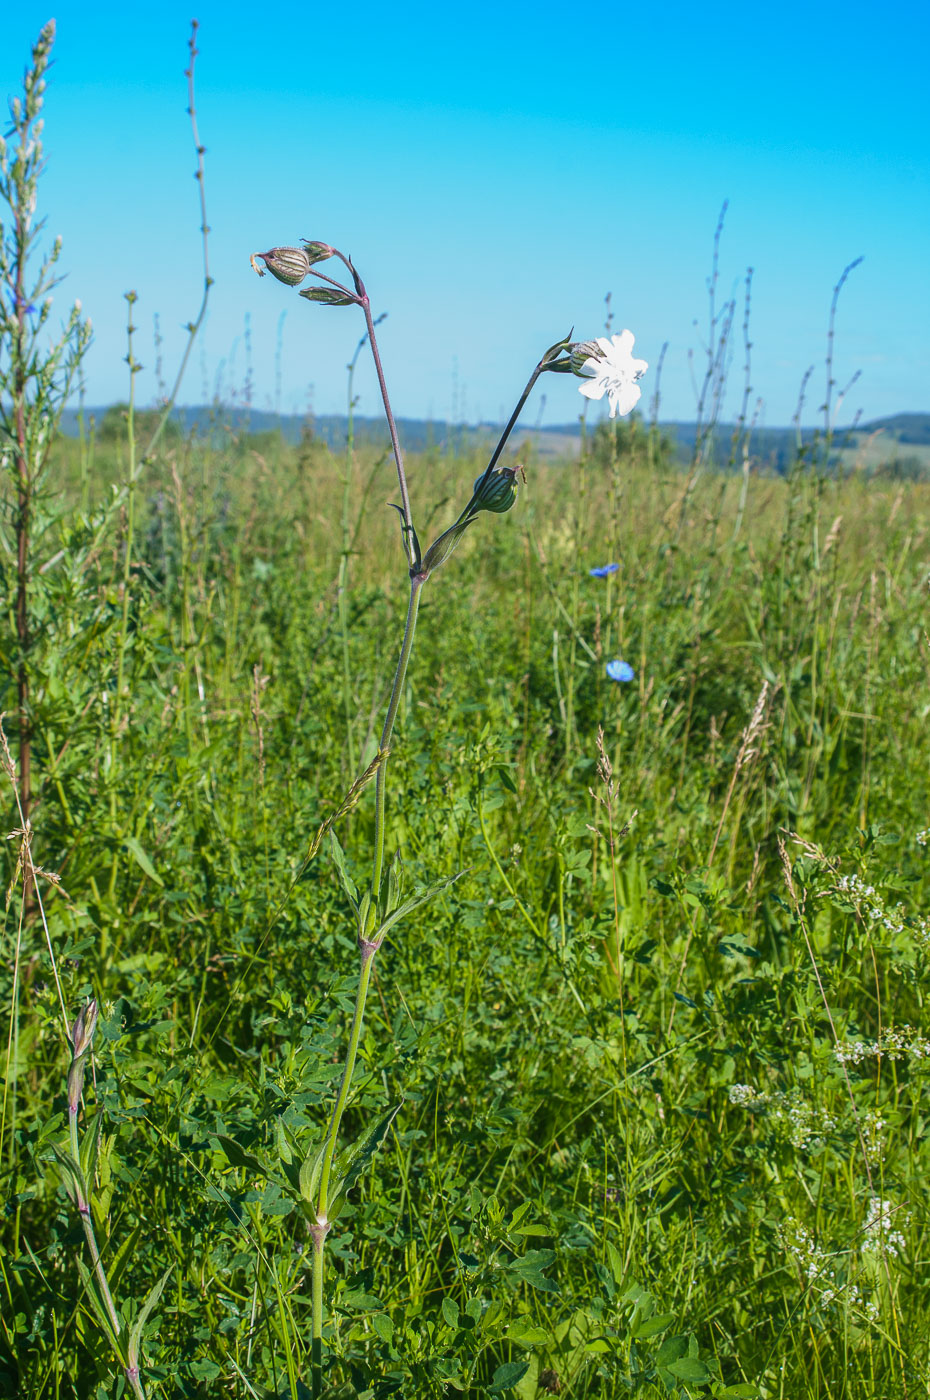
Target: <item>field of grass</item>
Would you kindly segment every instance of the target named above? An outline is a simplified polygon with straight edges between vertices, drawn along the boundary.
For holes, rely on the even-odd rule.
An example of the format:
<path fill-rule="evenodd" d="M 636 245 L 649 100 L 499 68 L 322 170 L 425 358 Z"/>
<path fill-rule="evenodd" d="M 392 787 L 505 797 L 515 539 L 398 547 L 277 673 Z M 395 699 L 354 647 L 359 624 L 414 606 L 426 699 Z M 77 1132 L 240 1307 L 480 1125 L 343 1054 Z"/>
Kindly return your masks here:
<path fill-rule="evenodd" d="M 930 486 L 909 482 L 824 479 L 804 461 L 785 479 L 682 474 L 643 430 L 629 427 L 563 467 L 531 461 L 514 510 L 481 519 L 423 590 L 419 630 L 392 740 L 385 834 L 412 886 L 459 878 L 392 928 L 378 960 L 343 1137 L 381 1129 L 329 1237 L 325 1393 L 334 1397 L 713 1395 L 788 1400 L 889 1400 L 926 1395 L 930 1384 L 926 979 L 930 939 L 928 864 Z M 3 1007 L 0 1394 L 35 1400 L 127 1394 L 100 1316 L 68 1164 L 66 1029 L 90 995 L 101 1005 L 79 1123 L 97 1241 L 126 1336 L 152 1287 L 166 1279 L 140 1330 L 145 1393 L 166 1396 L 309 1396 L 311 1305 L 309 1225 L 290 1188 L 311 1131 L 327 1121 L 341 1069 L 358 971 L 354 917 L 328 836 L 309 860 L 316 834 L 376 752 L 407 603 L 392 463 L 364 451 L 347 462 L 319 445 L 173 442 L 113 501 L 131 468 L 126 440 L 55 444 L 31 597 L 32 845 L 48 927 L 16 878 L 22 835 L 6 841 Z M 450 524 L 484 462 L 433 453 L 408 462 L 420 533 Z M 348 875 L 361 882 L 372 838 L 373 788 L 334 824 Z M 16 676 L 15 573 L 5 562 L 4 676 Z M 4 725 L 17 757 L 16 688 L 10 680 Z M 604 664 L 622 657 L 636 673 L 628 684 L 609 681 Z M 6 831 L 21 826 L 8 782 Z"/>

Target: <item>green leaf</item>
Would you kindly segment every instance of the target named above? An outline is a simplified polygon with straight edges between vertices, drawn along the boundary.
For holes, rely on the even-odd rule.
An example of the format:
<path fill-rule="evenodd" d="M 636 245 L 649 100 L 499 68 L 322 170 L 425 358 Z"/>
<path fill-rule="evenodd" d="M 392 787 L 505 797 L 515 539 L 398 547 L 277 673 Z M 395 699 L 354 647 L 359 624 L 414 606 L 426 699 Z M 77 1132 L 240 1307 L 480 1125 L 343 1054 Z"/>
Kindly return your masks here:
<path fill-rule="evenodd" d="M 76 1261 L 85 1291 L 100 1325 L 112 1349 L 124 1367 L 128 1364 L 123 1339 L 114 1332 L 111 1320 L 100 1296 L 95 1279 L 82 1259 L 78 1257 Z"/>
<path fill-rule="evenodd" d="M 257 1157 L 243 1149 L 233 1138 L 218 1134 L 217 1138 L 231 1166 L 241 1168 L 261 1176 L 267 1176 L 267 1166 L 260 1161 Z"/>
<path fill-rule="evenodd" d="M 450 1328 L 457 1329 L 459 1313 L 458 1307 L 448 1297 L 443 1299 L 441 1306 L 442 1315 L 445 1321 Z"/>
<path fill-rule="evenodd" d="M 503 1364 L 496 1369 L 493 1375 L 492 1384 L 489 1389 L 489 1394 L 499 1394 L 517 1385 L 527 1373 L 529 1367 L 526 1362 L 515 1362 L 511 1361 Z"/>
<path fill-rule="evenodd" d="M 299 295 L 309 301 L 325 305 L 340 306 L 353 305 L 357 303 L 357 298 L 343 293 L 333 288 L 313 287 L 300 291 Z"/>
<path fill-rule="evenodd" d="M 87 1191 L 83 1173 L 79 1165 L 69 1153 L 63 1151 L 53 1144 L 52 1151 L 58 1164 L 61 1169 L 65 1188 L 70 1200 L 75 1204 L 80 1200 L 87 1201 Z"/>
<path fill-rule="evenodd" d="M 373 1329 L 380 1339 L 388 1345 L 393 1343 L 394 1327 L 392 1320 L 387 1314 L 379 1313 L 371 1317 L 370 1321 Z"/>
<path fill-rule="evenodd" d="M 357 910 L 359 903 L 358 889 L 348 873 L 345 862 L 345 856 L 342 848 L 334 832 L 330 829 L 330 835 L 333 859 L 341 885 L 353 908 Z"/>
<path fill-rule="evenodd" d="M 145 875 L 159 886 L 164 888 L 164 882 L 155 870 L 149 857 L 136 839 L 130 836 L 123 837 L 123 843 Z"/>
<path fill-rule="evenodd" d="M 99 1154 L 102 1114 L 98 1112 L 94 1117 L 80 1144 L 80 1164 L 85 1182 L 92 1182 L 95 1176 Z"/>
<path fill-rule="evenodd" d="M 655 1336 L 664 1331 L 674 1322 L 674 1314 L 660 1314 L 641 1322 L 634 1330 L 633 1335 L 635 1339 L 640 1340 Z"/>
<path fill-rule="evenodd" d="M 670 1363 L 667 1369 L 675 1376 L 686 1383 L 695 1384 L 708 1384 L 711 1378 L 710 1373 L 704 1363 L 696 1358 L 686 1356 Z"/>
<path fill-rule="evenodd" d="M 392 857 L 388 868 L 386 882 L 387 888 L 384 896 L 384 881 L 382 885 L 382 893 L 384 897 L 383 914 L 387 915 L 397 908 L 401 898 L 404 880 L 404 871 L 403 862 L 399 851 L 395 851 Z"/>
<path fill-rule="evenodd" d="M 507 1329 L 506 1338 L 516 1345 L 525 1348 L 548 1344 L 551 1339 L 547 1329 L 533 1325 L 523 1320 L 517 1320 Z"/>
<path fill-rule="evenodd" d="M 680 1334 L 676 1334 L 665 1339 L 658 1348 L 655 1359 L 659 1366 L 667 1366 L 685 1355 L 688 1349 L 688 1336 Z"/>
<path fill-rule="evenodd" d="M 334 1166 L 335 1185 L 331 1194 L 331 1204 L 340 1195 L 348 1192 L 370 1162 L 390 1128 L 402 1105 L 402 1101 L 391 1109 L 354 1143 L 347 1146 L 339 1155 Z M 330 1218 L 335 1218 L 331 1210 Z"/>
<path fill-rule="evenodd" d="M 715 1392 L 716 1400 L 757 1400 L 759 1393 L 758 1387 L 747 1383 L 738 1383 L 724 1388 Z"/>
<path fill-rule="evenodd" d="M 421 890 L 416 894 L 399 905 L 384 921 L 373 935 L 373 939 L 382 939 L 389 929 L 408 914 L 421 907 L 439 893 L 443 891 L 453 884 L 467 872 L 463 870 L 428 887 Z"/>
<path fill-rule="evenodd" d="M 325 1143 L 319 1143 L 315 1141 L 307 1153 L 300 1168 L 298 1184 L 301 1196 L 307 1203 L 312 1202 L 321 1175 L 325 1149 Z"/>
<path fill-rule="evenodd" d="M 165 1271 L 150 1292 L 134 1323 L 130 1334 L 128 1348 L 128 1359 L 130 1367 L 138 1366 L 141 1339 L 144 1326 L 159 1300 L 169 1277 L 174 1267 L 173 1263 Z"/>
<path fill-rule="evenodd" d="M 448 559 L 467 529 L 473 522 L 474 516 L 452 526 L 440 535 L 429 547 L 423 559 L 419 572 L 427 575 L 441 566 Z"/>

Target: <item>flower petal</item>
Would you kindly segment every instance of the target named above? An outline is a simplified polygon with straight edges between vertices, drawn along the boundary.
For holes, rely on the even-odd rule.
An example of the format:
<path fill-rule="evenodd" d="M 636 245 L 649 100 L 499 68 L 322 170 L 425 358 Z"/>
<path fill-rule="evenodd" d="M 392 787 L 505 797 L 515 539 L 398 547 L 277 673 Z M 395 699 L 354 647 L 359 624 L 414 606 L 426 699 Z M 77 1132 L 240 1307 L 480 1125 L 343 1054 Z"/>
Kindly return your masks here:
<path fill-rule="evenodd" d="M 588 381 L 579 386 L 579 392 L 583 395 L 591 399 L 600 400 L 603 396 L 607 387 L 604 378 Z"/>

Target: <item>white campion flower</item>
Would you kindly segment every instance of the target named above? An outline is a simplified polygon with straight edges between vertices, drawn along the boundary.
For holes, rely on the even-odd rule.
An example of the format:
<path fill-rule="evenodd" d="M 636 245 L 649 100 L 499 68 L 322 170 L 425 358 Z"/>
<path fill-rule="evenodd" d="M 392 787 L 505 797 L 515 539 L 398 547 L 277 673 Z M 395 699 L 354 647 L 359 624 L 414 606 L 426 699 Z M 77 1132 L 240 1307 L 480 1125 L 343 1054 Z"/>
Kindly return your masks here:
<path fill-rule="evenodd" d="M 626 328 L 618 335 L 603 337 L 573 347 L 573 359 L 577 361 L 579 352 L 588 354 L 575 371 L 591 378 L 579 387 L 579 392 L 590 399 L 599 400 L 607 393 L 610 409 L 609 417 L 624 416 L 631 412 L 641 397 L 641 391 L 637 382 L 648 369 L 648 363 L 633 356 L 634 334 Z"/>

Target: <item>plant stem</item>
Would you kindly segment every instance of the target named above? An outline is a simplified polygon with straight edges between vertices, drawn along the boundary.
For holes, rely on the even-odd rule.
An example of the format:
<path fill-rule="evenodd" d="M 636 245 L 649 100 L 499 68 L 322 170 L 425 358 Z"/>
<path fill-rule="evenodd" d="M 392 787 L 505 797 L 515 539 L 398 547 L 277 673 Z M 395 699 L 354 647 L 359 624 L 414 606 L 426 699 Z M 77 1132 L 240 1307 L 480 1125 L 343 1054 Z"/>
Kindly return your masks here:
<path fill-rule="evenodd" d="M 90 1200 L 81 1191 L 77 1201 L 78 1211 L 102 1299 L 115 1337 L 119 1337 L 121 1332 L 120 1320 L 114 1303 L 97 1243 L 91 1215 Z M 77 1122 L 80 1105 L 80 1100 L 75 1104 L 69 1103 L 68 1113 L 71 1154 L 76 1165 L 80 1166 L 80 1148 Z"/>
<path fill-rule="evenodd" d="M 404 465 L 395 422 L 390 403 L 376 338 L 374 322 L 372 318 L 369 299 L 360 278 L 352 269 L 359 290 L 360 302 L 365 318 L 374 361 L 391 438 L 402 502 L 403 517 L 407 528 L 404 533 L 404 544 L 409 563 L 413 562 L 410 550 L 408 531 L 412 530 L 412 518 Z"/>
<path fill-rule="evenodd" d="M 483 477 L 488 476 L 494 468 L 536 382 L 543 370 L 543 365 L 541 361 L 533 371 L 504 430 L 484 472 Z"/>
<path fill-rule="evenodd" d="M 322 1382 L 323 1285 L 325 1240 L 331 1225 L 328 1214 L 330 1181 L 341 1123 L 354 1073 L 374 959 L 381 941 L 371 941 L 369 935 L 375 932 L 383 864 L 384 844 L 385 774 L 386 758 L 377 773 L 374 848 L 370 889 L 370 905 L 365 929 L 360 935 L 361 960 L 355 1006 L 340 1086 L 324 1142 L 324 1155 L 317 1200 L 316 1223 L 311 1229 L 313 1244 L 312 1400 L 320 1400 Z M 387 749 L 391 738 L 413 644 L 423 579 L 412 576 L 404 635 L 380 742 L 380 750 Z"/>

